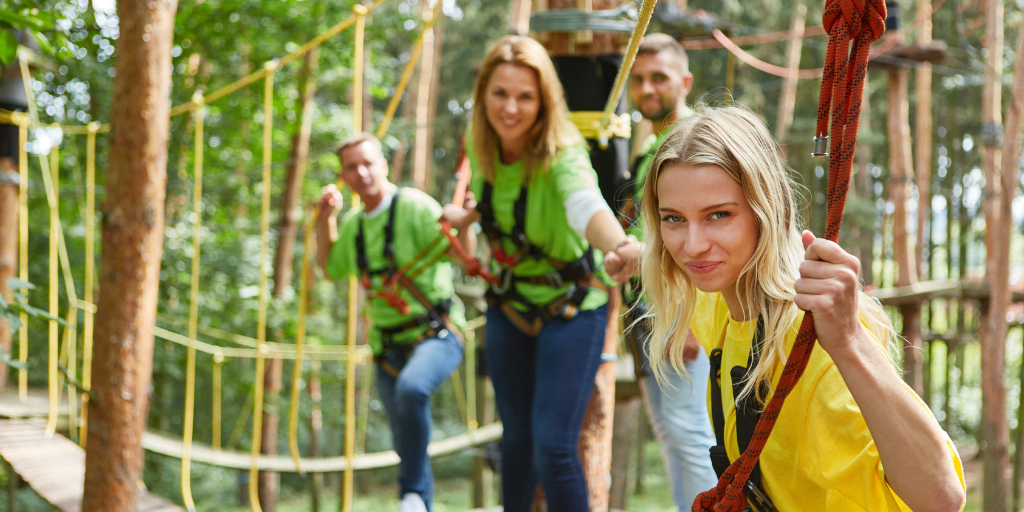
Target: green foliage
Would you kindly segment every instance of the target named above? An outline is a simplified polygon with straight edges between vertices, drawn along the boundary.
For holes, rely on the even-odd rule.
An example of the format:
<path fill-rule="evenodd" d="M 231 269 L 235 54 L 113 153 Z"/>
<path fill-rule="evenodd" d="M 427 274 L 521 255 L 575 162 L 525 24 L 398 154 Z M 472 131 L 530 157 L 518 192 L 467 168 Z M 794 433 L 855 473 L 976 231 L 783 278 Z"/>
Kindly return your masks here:
<path fill-rule="evenodd" d="M 63 43 L 65 19 L 61 16 L 61 12 L 51 10 L 55 2 L 42 0 L 19 0 L 5 2 L 4 9 L 0 11 L 0 64 L 6 66 L 11 64 L 16 56 L 19 42 L 15 31 L 28 31 L 43 53 L 50 56 L 56 56 L 63 51 Z"/>

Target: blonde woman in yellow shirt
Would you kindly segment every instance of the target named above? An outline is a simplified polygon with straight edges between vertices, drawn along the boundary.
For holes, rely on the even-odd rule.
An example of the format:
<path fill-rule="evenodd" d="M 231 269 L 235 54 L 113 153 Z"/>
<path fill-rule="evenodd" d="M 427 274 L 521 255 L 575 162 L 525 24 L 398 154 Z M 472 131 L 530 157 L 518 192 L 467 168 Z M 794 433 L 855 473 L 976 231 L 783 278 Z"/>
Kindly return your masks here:
<path fill-rule="evenodd" d="M 720 387 L 722 420 L 716 426 L 723 436 L 728 463 L 742 454 L 737 436 L 737 402 L 741 412 L 762 409 L 777 383 L 805 311 L 814 315 L 818 344 L 801 379 L 788 398 L 760 458 L 760 488 L 778 511 L 955 511 L 963 509 L 965 493 L 961 462 L 951 441 L 919 397 L 900 378 L 893 364 L 894 328 L 878 302 L 860 291 L 859 260 L 836 244 L 799 230 L 790 169 L 762 119 L 742 107 L 707 109 L 680 124 L 657 150 L 643 193 L 644 248 L 622 249 L 605 261 L 610 274 L 621 281 L 640 267 L 655 326 L 650 341 L 651 364 L 657 377 L 672 368 L 683 372 L 683 342 L 693 336 L 711 356 L 721 357 L 720 373 L 709 378 Z M 752 358 L 753 340 L 759 340 Z M 715 406 L 709 393 L 709 410 Z"/>

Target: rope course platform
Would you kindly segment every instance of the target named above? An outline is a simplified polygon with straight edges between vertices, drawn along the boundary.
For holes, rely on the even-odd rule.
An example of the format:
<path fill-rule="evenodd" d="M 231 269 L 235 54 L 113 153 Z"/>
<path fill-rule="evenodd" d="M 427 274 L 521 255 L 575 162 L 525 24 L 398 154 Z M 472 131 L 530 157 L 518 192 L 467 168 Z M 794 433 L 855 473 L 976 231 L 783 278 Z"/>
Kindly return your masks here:
<path fill-rule="evenodd" d="M 16 473 L 44 499 L 63 512 L 80 512 L 85 474 L 85 453 L 83 449 L 61 435 L 45 436 L 46 421 L 37 419 L 0 419 L 0 454 L 11 466 Z M 184 509 L 140 489 L 138 512 L 183 512 Z"/>
<path fill-rule="evenodd" d="M 871 290 L 867 293 L 876 298 L 885 306 L 898 306 L 906 304 L 913 304 L 930 299 L 963 299 L 985 301 L 989 300 L 990 294 L 990 286 L 988 282 L 975 279 L 952 279 L 944 280 L 923 281 L 906 286 Z M 1024 291 L 1013 290 L 1011 302 L 1024 302 Z"/>

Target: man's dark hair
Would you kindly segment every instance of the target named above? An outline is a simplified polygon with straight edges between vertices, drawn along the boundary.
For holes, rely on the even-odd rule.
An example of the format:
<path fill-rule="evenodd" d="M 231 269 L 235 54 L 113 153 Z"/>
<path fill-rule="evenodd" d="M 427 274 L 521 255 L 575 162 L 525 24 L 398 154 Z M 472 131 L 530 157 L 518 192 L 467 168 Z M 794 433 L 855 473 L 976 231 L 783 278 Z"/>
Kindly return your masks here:
<path fill-rule="evenodd" d="M 688 58 L 686 53 L 681 44 L 673 37 L 663 33 L 648 34 L 643 38 L 639 46 L 638 52 L 637 56 L 646 55 L 652 55 L 664 52 L 668 52 L 678 64 L 682 72 L 688 72 Z"/>

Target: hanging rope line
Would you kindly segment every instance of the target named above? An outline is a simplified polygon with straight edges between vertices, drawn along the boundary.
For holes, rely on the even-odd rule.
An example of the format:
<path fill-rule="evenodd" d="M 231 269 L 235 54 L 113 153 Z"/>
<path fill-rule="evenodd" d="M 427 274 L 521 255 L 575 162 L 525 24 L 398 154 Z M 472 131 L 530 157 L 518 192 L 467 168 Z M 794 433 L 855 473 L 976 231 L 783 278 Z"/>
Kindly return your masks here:
<path fill-rule="evenodd" d="M 183 501 L 187 509 L 191 512 L 195 510 L 195 504 L 192 495 L 190 483 L 190 457 L 194 423 L 195 379 L 196 348 L 195 342 L 198 326 L 199 278 L 201 246 L 203 158 L 204 145 L 203 141 L 204 117 L 202 92 L 197 90 L 193 96 L 195 128 L 194 133 L 194 172 L 192 253 L 188 334 L 189 342 L 187 350 L 186 379 L 183 439 L 183 453 L 181 462 L 180 481 Z"/>
<path fill-rule="evenodd" d="M 265 360 L 267 351 L 266 340 L 267 312 L 267 270 L 269 262 L 270 191 L 272 178 L 271 169 L 273 113 L 273 92 L 274 74 L 277 68 L 277 61 L 271 61 L 264 64 L 265 76 L 264 80 L 263 131 L 263 166 L 261 218 L 261 243 L 259 264 L 257 339 L 260 345 L 257 349 L 253 421 L 253 436 L 251 446 L 251 463 L 248 486 L 250 503 L 254 512 L 262 512 L 258 494 L 258 460 L 260 453 L 262 437 L 262 424 L 264 392 Z"/>
<path fill-rule="evenodd" d="M 815 140 L 815 156 L 831 155 L 828 194 L 828 210 L 824 238 L 836 241 L 841 223 L 849 184 L 860 117 L 860 109 L 871 43 L 882 36 L 886 14 L 885 4 L 880 0 L 827 0 L 823 16 L 823 25 L 830 35 L 821 91 Z M 799 380 L 808 362 L 816 340 L 813 315 L 805 314 L 798 334 L 778 384 L 758 422 L 748 447 L 721 477 L 716 488 L 700 494 L 693 504 L 693 512 L 740 512 L 747 504 L 744 487 L 769 437 L 786 399 Z M 830 154 L 825 151 L 830 132 L 832 136 Z M 829 130 L 830 106 L 831 110 L 831 126 Z"/>
<path fill-rule="evenodd" d="M 718 29 L 713 29 L 712 36 L 719 45 L 701 44 L 698 49 L 723 47 L 739 59 L 754 68 L 767 73 L 785 78 L 809 79 L 820 78 L 824 68 L 806 69 L 798 69 L 795 76 L 786 68 L 765 62 L 741 49 L 738 44 L 761 44 L 767 42 L 779 41 L 792 38 L 783 35 L 792 35 L 790 31 L 756 35 L 730 39 Z M 927 12 L 919 15 L 908 25 L 906 30 L 897 31 L 871 50 L 868 59 L 873 60 L 885 54 L 905 40 L 906 33 L 922 24 L 927 17 Z M 813 27 L 805 31 L 804 37 L 826 33 L 822 27 Z M 946 0 L 935 0 L 931 8 L 931 13 L 936 12 Z M 684 44 L 684 48 L 695 49 L 685 44 Z"/>
<path fill-rule="evenodd" d="M 89 303 L 93 302 L 95 271 L 95 204 L 96 198 L 95 175 L 95 160 L 96 134 L 99 130 L 99 123 L 94 122 L 87 125 L 86 182 L 85 245 L 85 267 L 84 300 Z M 84 314 L 83 353 L 83 391 L 80 395 L 82 400 L 81 423 L 79 441 L 83 448 L 87 446 L 89 393 L 91 389 L 94 311 L 86 310 Z"/>
<path fill-rule="evenodd" d="M 355 393 L 356 365 L 354 359 L 348 359 L 346 367 L 345 407 L 345 456 L 347 463 L 343 478 L 342 512 L 351 512 L 353 504 L 354 476 L 352 465 L 355 455 Z M 362 96 L 363 85 L 364 39 L 365 16 L 368 12 L 362 5 L 356 4 L 353 8 L 353 12 L 356 17 L 354 59 L 353 108 L 352 106 L 354 133 L 361 133 L 363 129 L 362 122 L 363 111 Z M 348 277 L 348 294 L 347 345 L 350 351 L 354 351 L 356 346 L 357 324 L 356 310 L 358 297 L 358 288 L 355 274 Z M 359 204 L 359 195 L 353 192 L 351 205 L 354 210 Z"/>
<path fill-rule="evenodd" d="M 430 17 L 424 20 L 424 25 L 411 51 L 410 56 L 387 107 L 382 121 L 374 135 L 379 139 L 384 137 L 396 112 L 401 99 L 414 71 L 423 49 L 426 36 L 440 16 L 444 0 L 436 0 Z"/>
<path fill-rule="evenodd" d="M 601 148 L 607 147 L 609 135 L 605 133 L 612 121 L 612 117 L 618 105 L 641 42 L 654 11 L 658 0 L 644 0 L 639 15 L 620 68 L 617 74 L 611 93 L 608 98 L 599 127 L 600 135 L 598 139 Z"/>

